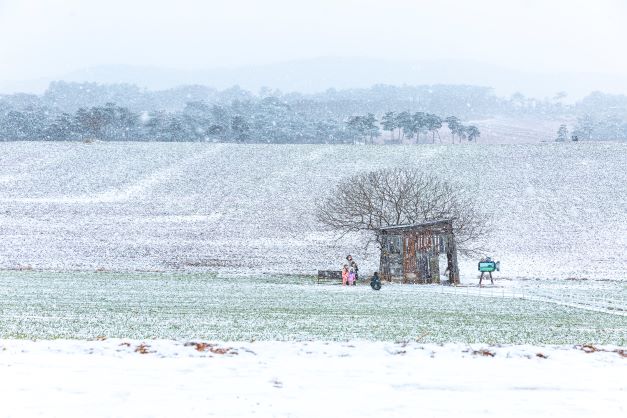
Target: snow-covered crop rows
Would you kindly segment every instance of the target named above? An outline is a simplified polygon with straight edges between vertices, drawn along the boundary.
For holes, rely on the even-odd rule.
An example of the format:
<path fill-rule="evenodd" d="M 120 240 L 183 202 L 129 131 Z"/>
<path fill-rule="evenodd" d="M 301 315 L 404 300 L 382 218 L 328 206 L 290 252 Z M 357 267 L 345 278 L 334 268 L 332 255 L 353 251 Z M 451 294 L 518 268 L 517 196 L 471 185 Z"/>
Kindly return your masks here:
<path fill-rule="evenodd" d="M 0 143 L 0 269 L 28 268 L 50 270 L 103 270 L 212 271 L 231 274 L 269 272 L 284 274 L 300 273 L 313 274 L 317 269 L 338 268 L 346 252 L 356 254 L 365 274 L 377 268 L 378 256 L 373 248 L 365 251 L 358 236 L 337 241 L 314 222 L 314 202 L 336 183 L 355 172 L 384 167 L 413 166 L 441 174 L 478 197 L 486 214 L 494 218 L 493 231 L 488 243 L 491 254 L 502 261 L 501 278 L 627 279 L 627 145 L 618 143 L 584 143 L 568 144 L 436 146 L 360 146 L 238 145 L 190 143 Z M 461 261 L 463 281 L 476 278 L 476 260 Z"/>
<path fill-rule="evenodd" d="M 447 342 L 534 344 L 581 344 L 589 342 L 622 345 L 627 343 L 626 317 L 518 298 L 489 297 L 441 292 L 442 286 L 419 286 L 387 285 L 379 292 L 372 291 L 369 286 L 345 287 L 334 285 L 315 285 L 311 279 L 278 277 L 251 277 L 226 278 L 206 274 L 5 272 L 0 275 L 0 338 L 73 338 L 88 339 L 97 337 L 190 339 L 197 338 L 232 341 L 263 340 L 353 340 Z"/>

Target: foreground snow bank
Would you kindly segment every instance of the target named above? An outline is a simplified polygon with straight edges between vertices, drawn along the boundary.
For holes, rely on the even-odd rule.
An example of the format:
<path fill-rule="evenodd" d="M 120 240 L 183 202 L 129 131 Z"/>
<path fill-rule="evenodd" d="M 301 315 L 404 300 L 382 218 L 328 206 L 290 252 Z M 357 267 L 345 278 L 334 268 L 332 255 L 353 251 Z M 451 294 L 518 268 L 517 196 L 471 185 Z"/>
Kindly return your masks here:
<path fill-rule="evenodd" d="M 184 416 L 194 414 L 202 416 L 426 416 L 430 417 L 469 416 L 516 416 L 619 417 L 627 413 L 627 362 L 622 351 L 615 347 L 603 347 L 598 351 L 593 347 L 535 346 L 426 345 L 417 343 L 349 342 L 281 342 L 211 343 L 158 340 L 50 341 L 0 340 L 0 392 L 2 396 L 1 416 L 12 416 Z"/>

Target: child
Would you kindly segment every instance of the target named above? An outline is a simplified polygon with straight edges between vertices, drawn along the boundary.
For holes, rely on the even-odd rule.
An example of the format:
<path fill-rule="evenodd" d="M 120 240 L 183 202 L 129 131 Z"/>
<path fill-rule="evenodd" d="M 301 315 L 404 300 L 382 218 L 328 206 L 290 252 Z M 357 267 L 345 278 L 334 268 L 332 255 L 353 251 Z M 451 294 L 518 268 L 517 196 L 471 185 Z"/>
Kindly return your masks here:
<path fill-rule="evenodd" d="M 359 277 L 358 274 L 358 268 L 357 263 L 356 263 L 351 255 L 347 255 L 346 259 L 348 262 L 349 268 L 350 268 L 354 269 L 355 275 L 355 282 L 357 282 Z"/>
<path fill-rule="evenodd" d="M 355 272 L 353 268 L 351 268 L 348 275 L 348 284 L 349 286 L 357 284 L 355 282 Z"/>
<path fill-rule="evenodd" d="M 347 283 L 349 276 L 349 272 L 348 265 L 345 264 L 343 267 L 342 272 L 342 285 L 346 287 Z"/>

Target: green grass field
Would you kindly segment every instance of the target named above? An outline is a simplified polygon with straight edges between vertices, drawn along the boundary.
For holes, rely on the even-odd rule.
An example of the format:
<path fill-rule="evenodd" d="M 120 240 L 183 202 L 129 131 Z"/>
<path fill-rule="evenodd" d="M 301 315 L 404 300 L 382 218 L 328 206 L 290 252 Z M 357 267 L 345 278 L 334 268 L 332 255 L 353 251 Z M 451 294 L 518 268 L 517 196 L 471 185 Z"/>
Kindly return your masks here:
<path fill-rule="evenodd" d="M 2 272 L 0 276 L 0 338 L 50 339 L 55 338 L 90 339 L 99 336 L 133 338 L 146 338 L 236 340 L 373 340 L 400 341 L 420 338 L 422 342 L 443 342 L 538 344 L 573 344 L 590 343 L 627 345 L 627 318 L 528 300 L 444 294 L 419 286 L 387 285 L 378 293 L 365 286 L 349 288 L 333 285 L 314 285 L 312 278 L 300 277 L 225 278 L 206 274 Z"/>

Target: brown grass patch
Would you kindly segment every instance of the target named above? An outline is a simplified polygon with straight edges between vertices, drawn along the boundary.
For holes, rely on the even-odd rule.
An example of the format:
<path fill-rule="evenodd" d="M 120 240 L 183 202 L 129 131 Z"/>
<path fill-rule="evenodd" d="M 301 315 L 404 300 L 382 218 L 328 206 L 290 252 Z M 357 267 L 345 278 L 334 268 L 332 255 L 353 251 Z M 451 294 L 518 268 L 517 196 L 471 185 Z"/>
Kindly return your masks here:
<path fill-rule="evenodd" d="M 141 354 L 146 354 L 154 352 L 154 351 L 149 350 L 150 346 L 144 343 L 141 343 L 136 347 L 134 351 Z"/>
<path fill-rule="evenodd" d="M 195 350 L 199 352 L 210 352 L 214 354 L 227 355 L 238 355 L 237 351 L 231 347 L 219 347 L 215 344 L 203 342 L 188 342 L 183 345 L 188 346 L 194 347 Z"/>

